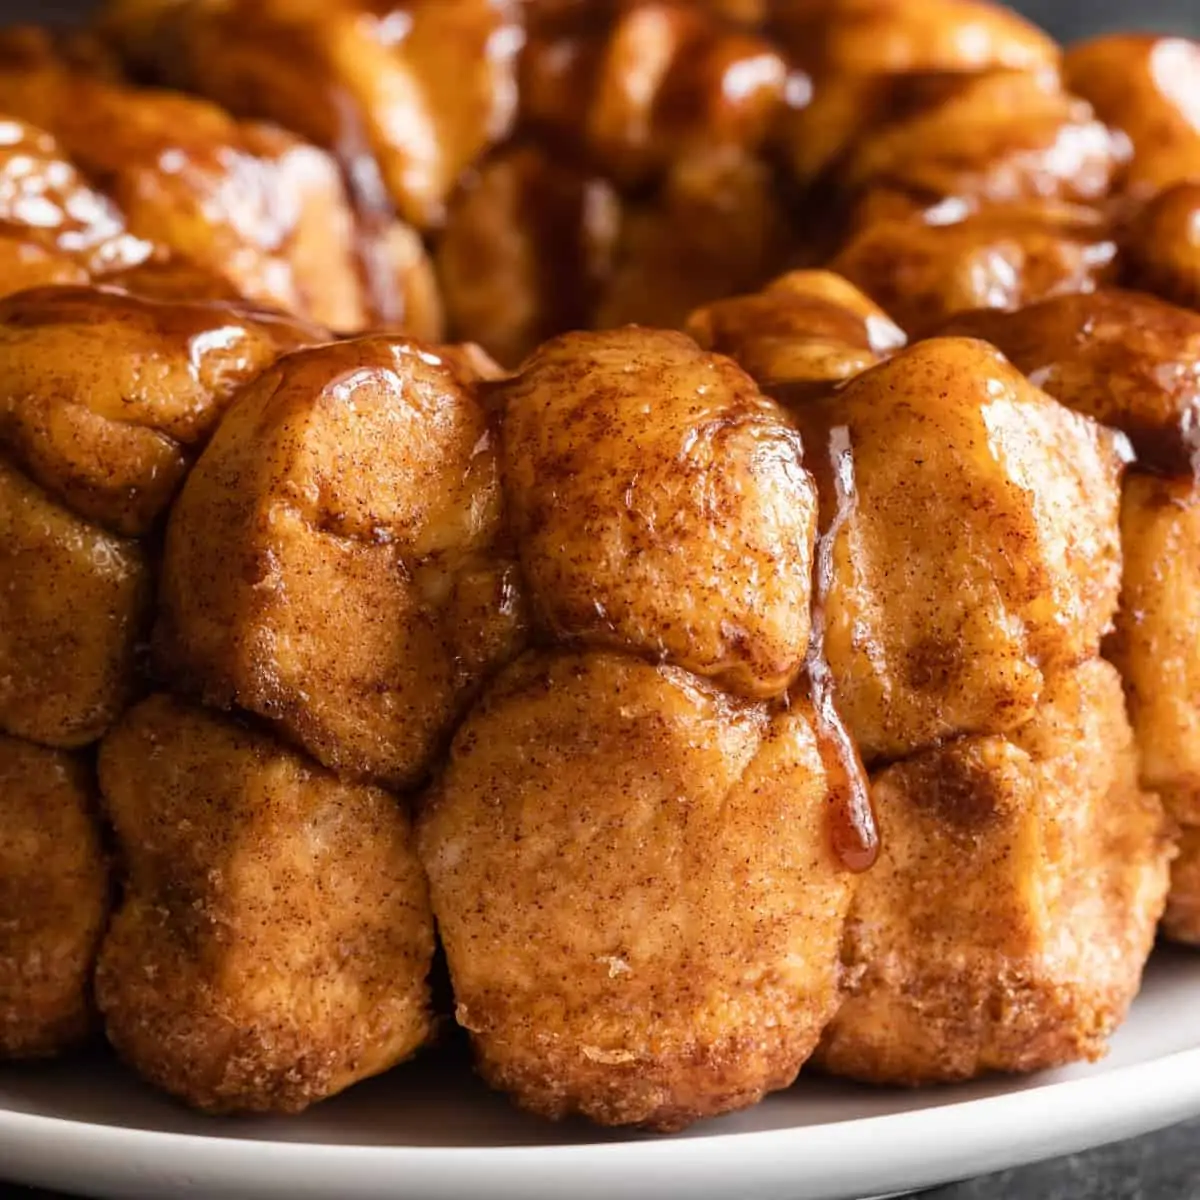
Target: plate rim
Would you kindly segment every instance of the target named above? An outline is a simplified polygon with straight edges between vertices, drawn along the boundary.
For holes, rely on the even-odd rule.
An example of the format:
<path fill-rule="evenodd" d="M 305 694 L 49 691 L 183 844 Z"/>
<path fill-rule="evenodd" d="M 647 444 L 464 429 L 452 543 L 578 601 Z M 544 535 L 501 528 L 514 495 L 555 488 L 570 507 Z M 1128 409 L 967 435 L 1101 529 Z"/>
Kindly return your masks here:
<path fill-rule="evenodd" d="M 1066 1093 L 1108 1090 L 1116 1081 L 1184 1069 L 1195 1061 L 1195 1092 L 1200 1105 L 1200 1044 L 1113 1069 L 1098 1076 L 1040 1082 L 994 1095 L 964 1100 L 952 1100 L 955 1084 L 931 1085 L 949 1098 L 945 1102 L 897 1112 L 767 1129 L 707 1133 L 694 1131 L 688 1136 L 656 1135 L 577 1142 L 483 1146 L 443 1146 L 359 1144 L 351 1142 L 295 1141 L 255 1137 L 238 1137 L 147 1129 L 137 1126 L 98 1123 L 7 1108 L 0 1102 L 0 1145 L 6 1133 L 5 1125 L 26 1126 L 25 1132 L 63 1133 L 64 1129 L 99 1131 L 103 1136 L 118 1134 L 139 1142 L 185 1144 L 189 1149 L 201 1150 L 217 1144 L 259 1153 L 278 1147 L 309 1152 L 331 1151 L 381 1157 L 403 1154 L 437 1156 L 469 1153 L 506 1156 L 528 1152 L 543 1157 L 572 1157 L 581 1152 L 624 1150 L 640 1154 L 665 1153 L 684 1144 L 691 1146 L 784 1140 L 830 1133 L 834 1129 L 850 1127 L 868 1132 L 885 1124 L 891 1129 L 902 1123 L 922 1124 L 949 1109 L 982 1117 L 1010 1107 L 1027 1107 L 1029 1099 L 1049 1092 L 1060 1098 Z M 1037 1075 L 992 1075 L 991 1079 L 1038 1080 Z M 918 1093 L 931 1089 L 893 1089 Z M 791 1086 L 803 1086 L 803 1077 Z"/>
<path fill-rule="evenodd" d="M 572 1196 L 589 1200 L 632 1186 L 640 1199 L 695 1195 L 753 1155 L 762 1189 L 746 1195 L 833 1198 L 930 1186 L 1063 1154 L 1150 1131 L 1200 1113 L 1200 1049 L 1198 1045 L 1119 1067 L 1097 1076 L 1048 1081 L 986 1097 L 944 1102 L 899 1112 L 774 1129 L 547 1145 L 455 1146 L 361 1145 L 350 1143 L 231 1137 L 102 1124 L 0 1107 L 0 1162 L 11 1165 L 29 1182 L 62 1186 L 53 1166 L 70 1156 L 113 1179 L 112 1163 L 124 1163 L 126 1174 L 153 1186 L 129 1194 L 152 1195 L 163 1186 L 155 1172 L 169 1171 L 180 1195 L 206 1195 L 249 1184 L 246 1195 L 319 1195 L 351 1167 L 392 1178 L 395 1190 L 349 1190 L 345 1195 L 459 1196 L 468 1188 L 478 1196 L 543 1195 L 523 1190 L 534 1175 L 574 1180 Z M 295 1176 L 302 1171 L 318 1190 L 297 1190 Z M 282 1160 L 289 1165 L 273 1183 L 268 1169 Z M 838 1169 L 846 1154 L 864 1156 L 848 1169 Z M 162 1165 L 162 1159 L 188 1159 L 187 1169 Z M 1136 1097 L 1136 1103 L 1113 1104 L 1114 1094 Z M 671 1166 L 669 1177 L 653 1168 Z"/>

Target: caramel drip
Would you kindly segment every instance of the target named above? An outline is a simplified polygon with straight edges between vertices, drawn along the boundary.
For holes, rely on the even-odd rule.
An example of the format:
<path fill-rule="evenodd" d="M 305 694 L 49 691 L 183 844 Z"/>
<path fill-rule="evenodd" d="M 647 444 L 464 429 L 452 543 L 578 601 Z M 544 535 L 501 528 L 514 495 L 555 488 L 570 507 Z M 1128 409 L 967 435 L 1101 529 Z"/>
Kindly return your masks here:
<path fill-rule="evenodd" d="M 857 500 L 852 446 L 847 426 L 835 426 L 829 431 L 828 450 L 830 479 L 836 504 L 831 522 L 817 537 L 814 594 L 810 640 L 805 664 L 819 745 L 829 784 L 830 832 L 834 852 L 847 870 L 863 872 L 875 864 L 879 849 L 879 839 L 866 772 L 856 747 L 836 707 L 834 679 L 825 652 L 826 606 L 834 575 L 834 550 L 837 536 L 853 513 Z"/>
<path fill-rule="evenodd" d="M 406 315 L 406 302 L 390 256 L 388 240 L 397 215 L 375 154 L 369 142 L 357 104 L 349 94 L 338 89 L 334 96 L 338 132 L 334 152 L 342 169 L 354 214 L 356 250 L 374 321 L 381 325 L 402 326 Z"/>

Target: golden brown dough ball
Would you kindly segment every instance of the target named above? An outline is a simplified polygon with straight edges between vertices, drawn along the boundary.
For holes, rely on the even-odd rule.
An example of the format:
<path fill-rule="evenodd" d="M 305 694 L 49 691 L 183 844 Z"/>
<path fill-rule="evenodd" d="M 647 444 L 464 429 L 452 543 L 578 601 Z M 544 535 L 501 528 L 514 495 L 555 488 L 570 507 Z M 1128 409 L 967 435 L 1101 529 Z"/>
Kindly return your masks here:
<path fill-rule="evenodd" d="M 15 237 L 0 231 L 0 278 L 4 281 L 0 291 L 0 295 L 12 294 L 29 289 L 53 285 L 75 285 L 86 284 L 90 277 L 88 271 L 68 254 L 46 249 L 38 243 L 19 234 Z"/>
<path fill-rule="evenodd" d="M 152 245 L 127 233 L 122 216 L 109 199 L 91 187 L 50 134 L 23 121 L 0 117 L 0 226 L 6 239 L 18 240 L 24 247 L 25 269 L 4 273 L 5 294 L 45 282 L 86 282 L 88 274 L 104 275 L 142 263 L 153 251 Z M 38 264 L 62 264 L 58 278 L 36 277 Z M 65 269 L 67 263 L 83 274 L 70 278 Z"/>
<path fill-rule="evenodd" d="M 1165 932 L 1182 940 L 1200 943 L 1200 893 L 1197 889 L 1196 831 L 1200 829 L 1200 602 L 1194 580 L 1200 567 L 1200 491 L 1191 477 L 1169 479 L 1136 473 L 1126 480 L 1122 508 L 1122 538 L 1125 555 L 1121 601 L 1116 633 L 1106 650 L 1124 677 L 1131 718 L 1139 749 L 1143 785 L 1158 790 L 1183 831 L 1180 857 L 1174 868 Z"/>
<path fill-rule="evenodd" d="M 0 116 L 0 294 L 6 295 L 45 285 L 87 283 L 91 277 L 107 277 L 136 268 L 156 252 L 155 246 L 126 232 L 123 217 L 108 198 L 88 185 L 51 135 L 22 121 Z M 11 31 L 0 31 L 0 64 L 7 58 Z M 35 50 L 41 39 L 34 39 Z"/>
<path fill-rule="evenodd" d="M 445 229 L 438 242 L 436 260 L 452 337 L 478 343 L 502 361 L 515 367 L 547 337 L 589 325 L 600 290 L 609 275 L 620 224 L 620 203 L 613 189 L 603 179 L 532 144 L 521 144 L 499 152 L 466 181 L 450 205 Z"/>
<path fill-rule="evenodd" d="M 1086 413 L 1128 434 L 1137 458 L 1136 470 L 1125 478 L 1121 511 L 1122 591 L 1115 635 L 1105 649 L 1123 674 L 1140 757 L 1143 785 L 1161 793 L 1171 814 L 1187 829 L 1200 824 L 1200 655 L 1194 648 L 1200 625 L 1193 578 L 1200 565 L 1200 500 L 1191 476 L 1196 454 L 1200 367 L 1200 315 L 1168 305 L 1150 296 L 1113 289 L 1086 296 L 1063 297 L 1010 314 L 970 313 L 953 323 L 953 330 L 988 338 L 1048 392 L 1077 411 Z M 1172 929 L 1195 932 L 1188 919 L 1178 916 L 1191 901 L 1171 895 Z M 1181 860 L 1173 874 L 1190 888 L 1195 868 Z M 1157 478 L 1147 471 L 1165 472 L 1173 478 Z"/>
<path fill-rule="evenodd" d="M 134 692 L 136 647 L 147 637 L 152 583 L 148 548 L 131 537 L 151 533 L 173 498 L 196 453 L 236 390 L 284 351 L 325 336 L 317 329 L 239 304 L 162 304 L 103 289 L 62 287 L 26 292 L 0 301 L 0 515 L 0 616 L 0 730 L 54 746 L 81 746 L 103 734 Z"/>
<path fill-rule="evenodd" d="M 1200 124 L 1196 119 L 1200 98 L 1200 43 L 1183 38 L 1136 34 L 1107 34 L 1070 47 L 1063 60 L 1064 78 L 1070 90 L 1091 102 L 1101 119 L 1126 134 L 1132 146 L 1132 156 L 1119 182 L 1134 194 L 1152 194 L 1163 187 L 1184 179 L 1200 179 Z"/>
<path fill-rule="evenodd" d="M 1029 378 L 1062 403 L 1128 435 L 1140 465 L 1170 473 L 1190 472 L 1200 436 L 1200 316 L 1143 294 L 1115 289 L 1103 289 L 1091 295 L 1063 295 L 1008 313 L 983 311 L 961 315 L 945 329 L 955 335 L 981 338 L 994 344 Z"/>
<path fill-rule="evenodd" d="M 8 295 L 47 285 L 83 285 L 93 280 L 161 300 L 240 299 L 240 292 L 217 270 L 204 268 L 126 231 L 124 216 L 107 196 L 91 187 L 52 136 L 22 121 L 0 116 L 0 294 Z M 28 31 L 0 30 L 0 70 L 12 52 L 9 35 Z M 50 50 L 38 51 L 42 38 L 33 39 L 33 63 L 58 62 Z"/>
<path fill-rule="evenodd" d="M 93 782 L 88 767 L 78 757 L 0 735 L 0 1059 L 46 1057 L 71 1048 L 88 1034 L 94 1025 L 90 991 L 93 964 L 107 915 L 109 895 L 108 872 L 97 823 Z"/>
<path fill-rule="evenodd" d="M 606 1125 L 636 1123 L 663 1131 L 756 1102 L 765 1092 L 790 1085 L 838 1003 L 838 947 L 853 881 L 832 853 L 828 824 L 828 788 L 820 750 L 804 705 L 774 712 L 731 698 L 683 671 L 606 653 L 525 657 L 502 674 L 456 735 L 448 767 L 421 816 L 420 847 L 455 988 L 457 1022 L 471 1032 L 482 1075 L 525 1107 L 551 1118 L 579 1112 Z"/>
<path fill-rule="evenodd" d="M 594 328 L 613 328 L 632 323 L 663 328 L 682 328 L 691 310 L 720 298 L 759 287 L 787 260 L 791 242 L 786 215 L 771 167 L 737 149 L 719 147 L 675 161 L 656 193 L 625 205 L 611 273 L 590 323 Z"/>
<path fill-rule="evenodd" d="M 134 686 L 135 652 L 144 634 L 152 596 L 151 574 L 145 551 L 138 542 L 115 536 L 63 509 L 0 456 L 0 666 L 0 731 L 53 746 L 78 747 L 99 738 L 123 709 Z"/>
<path fill-rule="evenodd" d="M 131 232 L 226 278 L 246 298 L 292 311 L 338 330 L 358 330 L 370 321 L 370 305 L 361 280 L 353 217 L 336 166 L 325 153 L 278 129 L 238 123 L 211 103 L 170 92 L 135 89 L 61 66 L 50 64 L 0 72 L 0 110 L 49 131 L 82 172 L 101 183 Z"/>
<path fill-rule="evenodd" d="M 127 537 L 147 534 L 172 500 L 200 445 L 208 439 L 234 394 L 286 351 L 329 338 L 323 330 L 242 304 L 193 302 L 161 303 L 106 289 L 57 287 L 28 292 L 0 301 L 0 447 L 52 497 L 79 516 Z"/>
<path fill-rule="evenodd" d="M 172 34 L 171 25 L 185 6 L 184 0 L 105 0 L 94 13 L 92 27 L 95 37 L 123 59 L 137 72 L 146 73 L 153 67 L 155 54 Z"/>
<path fill-rule="evenodd" d="M 956 313 L 980 308 L 1013 309 L 1056 295 L 1091 291 L 1111 276 L 1117 248 L 1106 222 L 1093 209 L 1052 203 L 990 207 L 945 223 L 927 223 L 904 217 L 880 217 L 852 233 L 828 266 L 864 290 L 914 337 L 930 334 Z"/>
<path fill-rule="evenodd" d="M 296 1112 L 412 1055 L 431 1035 L 427 975 L 434 948 L 426 883 L 415 853 L 410 822 L 396 798 L 376 788 L 342 782 L 264 735 L 158 695 L 134 709 L 102 745 L 100 783 L 125 866 L 124 896 L 103 944 L 96 976 L 97 999 L 109 1038 L 122 1056 L 149 1081 L 205 1111 Z"/>
<path fill-rule="evenodd" d="M 863 130 L 837 166 L 839 186 L 860 197 L 868 215 L 872 207 L 917 211 L 947 199 L 959 200 L 966 208 L 1054 199 L 1066 202 L 1093 202 L 1104 198 L 1123 150 L 1087 102 L 1064 93 L 1054 74 L 1023 71 L 991 71 L 978 74 L 937 76 L 930 79 L 907 80 L 875 124 Z"/>
<path fill-rule="evenodd" d="M 566 18 L 577 19 L 590 11 L 597 23 L 621 9 L 635 9 L 645 4 L 646 0 L 520 0 L 528 27 L 536 31 Z M 684 0 L 694 6 L 741 25 L 754 27 L 763 25 L 777 0 Z"/>
<path fill-rule="evenodd" d="M 582 6 L 532 26 L 521 60 L 521 100 L 523 121 L 536 132 L 587 153 L 596 165 L 625 186 L 645 184 L 691 153 L 725 147 L 751 156 L 764 146 L 782 110 L 788 70 L 778 52 L 766 40 L 731 25 L 698 5 L 664 0 L 641 0 L 597 7 Z"/>
<path fill-rule="evenodd" d="M 1200 643 L 1200 599 L 1191 579 L 1200 565 L 1200 492 L 1190 478 L 1160 478 L 1138 474 L 1126 479 L 1121 518 L 1125 553 L 1121 611 L 1110 654 L 1125 676 L 1134 728 L 1138 736 L 1144 783 L 1173 797 L 1179 817 L 1200 826 Z"/>
<path fill-rule="evenodd" d="M 856 138 L 890 108 L 885 100 L 906 77 L 962 75 L 995 70 L 1053 74 L 1059 61 L 1059 49 L 1046 34 L 1004 6 L 980 0 L 828 0 L 818 3 L 783 0 L 775 5 L 774 23 L 790 62 L 808 76 L 809 89 L 793 84 L 793 109 L 788 118 L 786 140 L 790 161 L 801 182 L 811 182 L 835 161 Z"/>
<path fill-rule="evenodd" d="M 1050 675 L 1095 654 L 1115 612 L 1120 576 L 1118 513 L 1121 460 L 1109 431 L 1059 405 L 1029 383 L 992 346 L 968 339 L 934 339 L 913 346 L 853 380 L 833 396 L 794 407 L 821 498 L 821 529 L 832 530 L 832 572 L 817 586 L 826 621 L 824 648 L 835 683 L 838 707 L 866 760 L 900 758 L 955 734 L 1010 731 L 1031 717 Z"/>
<path fill-rule="evenodd" d="M 1164 900 L 1173 848 L 1159 800 L 1138 788 L 1136 758 L 1117 674 L 1107 662 L 1092 660 L 1049 681 L 1033 721 L 1005 737 L 971 737 L 933 748 L 876 776 L 872 790 L 883 846 L 878 864 L 858 882 L 842 953 L 850 994 L 827 1029 L 819 1055 L 823 1068 L 872 1082 L 914 1084 L 966 1079 L 987 1071 L 1027 1071 L 1100 1056 L 1136 993 Z"/>
<path fill-rule="evenodd" d="M 1184 826 L 1178 844 L 1178 855 L 1172 864 L 1170 893 L 1160 927 L 1168 938 L 1195 946 L 1200 944 L 1200 826 Z"/>
<path fill-rule="evenodd" d="M 22 24 L 0 27 L 0 69 L 50 66 L 66 68 L 113 80 L 120 80 L 123 76 L 122 65 L 113 51 L 98 32 L 92 28 L 62 25 L 44 26 Z"/>
<path fill-rule="evenodd" d="M 420 339 L 438 340 L 444 336 L 445 312 L 433 260 L 420 234 L 413 227 L 389 218 L 372 219 L 364 216 L 360 209 L 356 238 L 370 307 L 367 330 L 401 332 Z M 314 264 L 319 265 L 322 246 L 315 239 L 312 246 Z"/>
<path fill-rule="evenodd" d="M 1122 264 L 1124 280 L 1134 286 L 1143 287 L 1174 303 L 1200 309 L 1200 169 L 1195 182 L 1183 182 L 1166 188 L 1141 208 L 1131 219 L 1122 239 Z"/>
<path fill-rule="evenodd" d="M 485 674 L 510 657 L 521 635 L 521 609 L 514 565 L 503 545 L 496 449 L 464 355 L 440 356 L 434 348 L 402 339 L 378 336 L 289 355 L 239 397 L 190 476 L 171 515 L 166 541 L 157 646 L 166 675 L 221 708 L 236 705 L 259 714 L 333 770 L 403 786 L 419 781 L 450 726 Z"/>
<path fill-rule="evenodd" d="M 885 72 L 900 74 L 979 71 L 990 68 L 1036 71 L 1057 65 L 1059 50 L 1049 35 L 1005 5 L 987 0 L 928 0 L 916 5 L 907 0 L 767 0 L 772 25 L 788 49 L 804 62 L 818 64 L 832 71 L 863 74 Z"/>
<path fill-rule="evenodd" d="M 535 9 L 522 62 L 521 91 L 524 122 L 534 137 L 571 162 L 580 157 L 630 191 L 615 238 L 606 223 L 605 264 L 591 308 L 562 321 L 552 333 L 579 325 L 611 329 L 630 323 L 679 329 L 695 307 L 760 286 L 791 253 L 788 221 L 774 168 L 763 156 L 784 101 L 786 69 L 770 44 L 695 4 L 630 0 L 606 6 L 554 6 Z"/>
<path fill-rule="evenodd" d="M 905 345 L 905 334 L 878 306 L 846 279 L 825 270 L 797 270 L 779 277 L 756 293 L 719 300 L 690 314 L 686 330 L 703 348 L 731 356 L 766 390 L 782 386 L 791 400 L 800 388 L 819 390 L 853 377 Z"/>
<path fill-rule="evenodd" d="M 224 276 L 181 257 L 160 250 L 146 261 L 99 278 L 96 282 L 106 288 L 116 288 L 147 299 L 168 302 L 188 303 L 217 301 L 238 302 L 245 305 L 237 289 Z"/>
<path fill-rule="evenodd" d="M 374 208 L 393 205 L 406 220 L 423 229 L 441 224 L 447 199 L 459 177 L 484 150 L 505 138 L 515 117 L 517 59 L 522 43 L 519 7 L 513 0 L 349 0 L 299 4 L 286 0 L 182 1 L 110 0 L 103 20 L 126 54 L 170 84 L 194 89 L 241 116 L 274 121 L 333 151 L 350 166 L 361 205 Z"/>
<path fill-rule="evenodd" d="M 797 677 L 807 648 L 815 499 L 798 435 L 786 416 L 731 360 L 703 352 L 683 334 L 631 328 L 609 332 L 567 334 L 541 347 L 500 391 L 506 500 L 533 612 L 542 630 L 556 639 L 622 649 L 679 665 L 750 696 L 778 695 Z"/>
<path fill-rule="evenodd" d="M 760 26 L 765 22 L 770 11 L 772 0 L 699 0 L 703 6 L 728 20 L 751 27 Z"/>

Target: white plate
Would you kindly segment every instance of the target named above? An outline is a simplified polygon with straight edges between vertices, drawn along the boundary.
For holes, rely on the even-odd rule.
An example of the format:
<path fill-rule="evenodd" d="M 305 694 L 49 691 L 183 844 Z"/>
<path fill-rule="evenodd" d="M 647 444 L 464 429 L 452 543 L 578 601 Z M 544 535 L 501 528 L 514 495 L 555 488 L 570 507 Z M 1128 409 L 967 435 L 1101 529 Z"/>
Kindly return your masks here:
<path fill-rule="evenodd" d="M 0 1177 L 101 1196 L 147 1198 L 221 1196 L 315 1200 L 403 1197 L 407 1200 L 604 1200 L 624 1194 L 632 1200 L 830 1200 L 917 1188 L 1066 1153 L 1151 1130 L 1200 1113 L 1200 956 L 1161 950 L 1152 964 L 1141 996 L 1105 1062 L 1032 1077 L 913 1092 L 868 1090 L 810 1078 L 748 1112 L 706 1123 L 674 1138 L 630 1137 L 575 1124 L 548 1125 L 520 1115 L 471 1079 L 464 1064 L 431 1058 L 359 1087 L 299 1118 L 217 1121 L 192 1115 L 143 1088 L 106 1059 L 37 1070 L 0 1070 Z"/>

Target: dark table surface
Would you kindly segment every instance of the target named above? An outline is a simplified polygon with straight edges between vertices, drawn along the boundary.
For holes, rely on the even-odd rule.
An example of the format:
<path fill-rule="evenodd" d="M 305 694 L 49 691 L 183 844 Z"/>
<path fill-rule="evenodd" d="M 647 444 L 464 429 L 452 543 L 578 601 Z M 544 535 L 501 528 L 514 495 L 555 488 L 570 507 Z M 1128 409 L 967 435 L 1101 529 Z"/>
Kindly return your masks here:
<path fill-rule="evenodd" d="M 952 1185 L 924 1193 L 925 1200 L 1002 1200 L 1193 1200 L 1200 1197 L 1200 1121 L 1094 1151 Z M 1200 0 L 1014 0 L 1012 6 L 1027 12 L 1062 40 L 1114 28 L 1152 28 L 1200 33 Z M 0 19 L 61 20 L 88 10 L 89 0 L 0 0 Z M 48 1200 L 52 1194 L 13 1188 L 9 1194 L 29 1200 Z"/>

